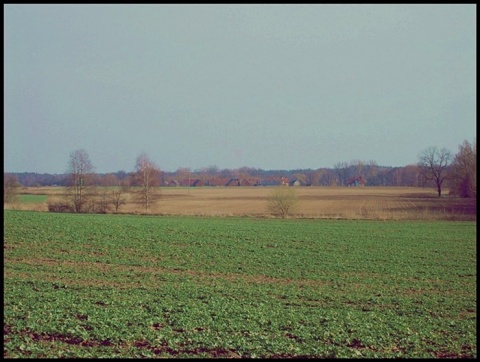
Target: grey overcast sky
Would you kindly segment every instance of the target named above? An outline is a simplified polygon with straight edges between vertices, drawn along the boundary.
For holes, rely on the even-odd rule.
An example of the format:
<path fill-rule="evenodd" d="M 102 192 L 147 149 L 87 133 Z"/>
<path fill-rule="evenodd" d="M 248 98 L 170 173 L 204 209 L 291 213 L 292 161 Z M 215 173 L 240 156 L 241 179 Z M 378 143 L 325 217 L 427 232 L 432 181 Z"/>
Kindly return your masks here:
<path fill-rule="evenodd" d="M 133 171 L 137 156 L 144 152 L 165 172 L 188 166 L 193 170 L 214 165 L 221 169 L 248 166 L 267 170 L 333 167 L 335 163 L 354 160 L 373 161 L 382 166 L 403 166 L 417 162 L 419 153 L 430 146 L 445 147 L 455 153 L 464 139 L 472 143 L 476 136 L 476 5 L 324 5 L 320 4 L 288 5 L 223 4 L 209 5 L 14 5 L 4 5 L 4 172 L 65 173 L 71 151 L 86 149 L 97 172 Z"/>

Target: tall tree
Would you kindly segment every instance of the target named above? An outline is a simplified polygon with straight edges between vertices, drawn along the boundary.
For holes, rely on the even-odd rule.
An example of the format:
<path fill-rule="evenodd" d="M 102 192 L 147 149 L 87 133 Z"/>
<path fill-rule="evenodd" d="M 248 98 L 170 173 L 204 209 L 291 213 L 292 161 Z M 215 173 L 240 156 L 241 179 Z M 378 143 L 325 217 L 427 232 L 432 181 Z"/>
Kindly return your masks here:
<path fill-rule="evenodd" d="M 184 186 L 190 187 L 190 183 L 193 178 L 190 168 L 186 167 L 181 167 L 177 169 L 176 173 L 177 177 L 183 187 Z"/>
<path fill-rule="evenodd" d="M 87 211 L 89 198 L 91 196 L 90 192 L 93 187 L 95 173 L 93 173 L 94 168 L 87 152 L 83 148 L 72 152 L 69 159 L 67 173 L 68 173 L 67 192 L 67 196 L 72 204 L 75 212 L 83 212 Z"/>
<path fill-rule="evenodd" d="M 310 169 L 304 174 L 305 176 L 305 181 L 307 185 L 313 186 L 317 186 L 319 183 L 320 176 L 320 172 L 317 170 L 310 170 Z"/>
<path fill-rule="evenodd" d="M 335 186 L 338 184 L 337 181 L 337 177 L 334 171 L 335 170 L 327 169 L 320 169 L 318 170 L 319 178 L 318 184 L 321 186 Z"/>
<path fill-rule="evenodd" d="M 419 169 L 417 165 L 407 165 L 399 169 L 399 173 L 400 179 L 399 185 L 401 186 L 418 187 L 419 185 Z"/>
<path fill-rule="evenodd" d="M 366 180 L 368 185 L 371 186 L 375 186 L 377 181 L 376 177 L 378 173 L 378 169 L 379 169 L 377 162 L 373 160 L 370 160 L 365 163 L 365 166 L 363 170 L 363 176 Z"/>
<path fill-rule="evenodd" d="M 7 203 L 13 203 L 17 200 L 17 196 L 18 190 L 20 186 L 17 176 L 15 175 L 8 174 L 4 173 L 4 204 Z"/>
<path fill-rule="evenodd" d="M 347 162 L 337 162 L 334 166 L 334 171 L 338 179 L 338 184 L 341 186 L 345 186 L 347 181 L 350 176 L 349 175 L 349 163 Z"/>
<path fill-rule="evenodd" d="M 438 195 L 440 198 L 442 191 L 442 185 L 448 175 L 448 168 L 452 159 L 452 153 L 445 148 L 439 149 L 435 146 L 431 146 L 418 155 L 419 160 L 418 164 L 421 176 L 427 181 L 432 181 L 435 183 Z"/>
<path fill-rule="evenodd" d="M 136 161 L 134 178 L 135 182 L 135 185 L 140 186 L 139 194 L 139 198 L 140 202 L 144 207 L 146 212 L 148 209 L 157 199 L 158 193 L 154 188 L 160 185 L 160 171 L 158 167 L 149 158 L 146 153 L 143 153 L 138 156 Z"/>
<path fill-rule="evenodd" d="M 458 152 L 455 156 L 452 165 L 452 191 L 456 194 L 462 197 L 476 197 L 476 140 L 471 144 L 466 140 L 464 140 L 463 144 L 459 146 Z"/>
<path fill-rule="evenodd" d="M 350 168 L 351 170 L 350 177 L 358 177 L 362 176 L 363 178 L 363 172 L 365 167 L 365 163 L 363 161 L 359 160 L 353 160 L 351 161 L 350 162 Z"/>

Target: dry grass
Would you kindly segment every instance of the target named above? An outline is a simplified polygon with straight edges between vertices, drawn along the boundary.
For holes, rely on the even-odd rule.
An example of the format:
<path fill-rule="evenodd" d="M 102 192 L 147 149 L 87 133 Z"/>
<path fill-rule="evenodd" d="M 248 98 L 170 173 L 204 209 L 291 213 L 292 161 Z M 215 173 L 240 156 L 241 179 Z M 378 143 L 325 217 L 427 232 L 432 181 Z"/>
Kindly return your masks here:
<path fill-rule="evenodd" d="M 385 220 L 389 219 L 456 220 L 476 220 L 476 200 L 446 196 L 438 199 L 435 190 L 426 188 L 396 187 L 359 187 L 355 188 L 337 187 L 299 187 L 295 189 L 298 200 L 295 210 L 289 217 L 350 219 L 372 219 Z M 199 188 L 162 188 L 160 201 L 148 210 L 148 214 L 173 215 L 238 216 L 272 217 L 267 208 L 271 187 L 201 187 Z M 23 210 L 48 211 L 47 202 L 59 202 L 62 198 L 63 189 L 58 187 L 39 187 L 37 188 L 22 188 L 21 193 L 28 194 L 45 194 L 49 196 L 46 203 L 5 205 L 4 209 L 13 208 Z M 127 198 L 127 204 L 120 207 L 119 213 L 146 213 L 140 205 L 133 202 L 133 195 L 129 194 Z"/>

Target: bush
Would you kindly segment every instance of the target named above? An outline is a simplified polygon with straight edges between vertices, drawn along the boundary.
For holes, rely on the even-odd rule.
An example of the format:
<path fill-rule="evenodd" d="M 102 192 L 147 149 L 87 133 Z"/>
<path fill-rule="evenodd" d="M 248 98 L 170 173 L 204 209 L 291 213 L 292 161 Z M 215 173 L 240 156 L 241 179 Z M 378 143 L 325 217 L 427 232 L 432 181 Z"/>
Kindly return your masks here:
<path fill-rule="evenodd" d="M 51 212 L 74 212 L 74 208 L 70 205 L 63 203 L 57 203 L 53 204 L 48 204 L 48 211 Z"/>
<path fill-rule="evenodd" d="M 286 218 L 295 208 L 298 200 L 296 194 L 295 190 L 291 187 L 285 186 L 280 186 L 274 188 L 271 192 L 268 201 L 268 208 L 271 213 L 279 216 L 282 218 Z"/>

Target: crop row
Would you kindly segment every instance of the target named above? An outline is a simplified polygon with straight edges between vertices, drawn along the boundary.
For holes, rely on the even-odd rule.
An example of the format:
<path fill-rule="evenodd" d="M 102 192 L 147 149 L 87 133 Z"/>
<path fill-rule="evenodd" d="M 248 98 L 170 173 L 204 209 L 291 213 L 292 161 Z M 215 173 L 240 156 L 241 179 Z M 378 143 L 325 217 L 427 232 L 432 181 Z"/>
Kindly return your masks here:
<path fill-rule="evenodd" d="M 241 218 L 158 217 L 110 215 L 83 215 L 6 211 L 4 219 L 4 357 L 302 357 L 476 357 L 476 255 L 475 222 L 393 222 L 314 220 L 268 220 Z"/>

